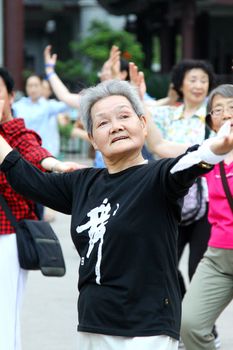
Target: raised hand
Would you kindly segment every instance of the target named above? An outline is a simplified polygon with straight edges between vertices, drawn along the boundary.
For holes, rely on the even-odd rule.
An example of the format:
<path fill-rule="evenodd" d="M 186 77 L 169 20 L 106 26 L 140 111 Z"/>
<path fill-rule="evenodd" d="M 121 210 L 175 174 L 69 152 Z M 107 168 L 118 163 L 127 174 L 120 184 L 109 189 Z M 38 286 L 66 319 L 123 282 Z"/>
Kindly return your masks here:
<path fill-rule="evenodd" d="M 99 74 L 100 80 L 102 81 L 117 78 L 119 78 L 120 68 L 120 51 L 118 47 L 114 45 L 113 45 L 111 49 L 109 54 L 109 58 L 105 62 L 102 67 L 101 71 Z"/>
<path fill-rule="evenodd" d="M 231 121 L 227 121 L 220 129 L 218 133 L 217 137 L 214 138 L 214 140 L 210 146 L 211 151 L 217 155 L 222 155 L 230 152 L 233 151 L 233 131 L 231 127 Z"/>
<path fill-rule="evenodd" d="M 53 46 L 49 45 L 44 49 L 44 60 L 46 73 L 48 74 L 54 71 L 54 67 L 55 67 L 57 59 L 57 54 L 54 53 L 53 55 L 51 52 L 52 51 L 52 47 Z"/>
<path fill-rule="evenodd" d="M 138 71 L 138 67 L 132 62 L 130 62 L 129 65 L 129 70 L 130 80 L 131 84 L 132 84 L 137 87 L 139 94 L 140 97 L 143 101 L 146 91 L 146 85 L 145 81 L 144 74 L 142 71 Z"/>
<path fill-rule="evenodd" d="M 112 78 L 115 79 L 120 78 L 120 53 L 121 53 L 118 47 L 114 45 L 113 45 L 110 52 L 110 58 L 111 66 Z"/>

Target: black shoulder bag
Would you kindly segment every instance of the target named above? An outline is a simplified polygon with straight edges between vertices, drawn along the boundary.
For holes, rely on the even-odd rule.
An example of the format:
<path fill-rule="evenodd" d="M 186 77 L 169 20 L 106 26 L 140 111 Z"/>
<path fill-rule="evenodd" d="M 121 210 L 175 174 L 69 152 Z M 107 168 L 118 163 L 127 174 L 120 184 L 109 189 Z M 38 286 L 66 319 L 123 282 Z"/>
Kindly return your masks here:
<path fill-rule="evenodd" d="M 233 199 L 228 183 L 226 176 L 223 162 L 220 162 L 219 165 L 220 169 L 220 173 L 223 186 L 225 193 L 231 209 L 233 214 Z"/>
<path fill-rule="evenodd" d="M 41 220 L 29 220 L 25 219 L 18 221 L 7 204 L 3 196 L 0 193 L 0 203 L 14 229 L 15 227 L 19 262 L 21 268 L 28 270 L 41 270 L 42 274 L 46 276 L 52 276 L 63 277 L 66 271 L 62 250 L 58 239 L 49 223 Z"/>

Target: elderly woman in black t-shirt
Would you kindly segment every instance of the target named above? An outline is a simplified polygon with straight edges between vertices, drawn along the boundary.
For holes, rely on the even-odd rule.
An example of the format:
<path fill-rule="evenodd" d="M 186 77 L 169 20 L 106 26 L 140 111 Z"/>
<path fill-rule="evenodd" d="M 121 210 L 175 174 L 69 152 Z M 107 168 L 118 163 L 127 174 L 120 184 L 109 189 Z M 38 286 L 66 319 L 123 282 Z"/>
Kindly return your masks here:
<path fill-rule="evenodd" d="M 85 91 L 82 98 L 80 112 L 94 148 L 101 150 L 107 169 L 86 168 L 67 174 L 43 174 L 27 163 L 0 136 L 0 156 L 1 170 L 5 172 L 8 180 L 15 190 L 26 196 L 58 211 L 71 215 L 71 235 L 80 257 L 78 315 L 79 313 L 78 338 L 79 349 L 86 350 L 98 349 L 105 350 L 125 349 L 130 350 L 174 350 L 178 348 L 180 321 L 180 294 L 177 273 L 177 254 L 176 249 L 177 229 L 181 214 L 182 199 L 197 177 L 211 169 L 212 165 L 222 160 L 225 154 L 233 148 L 233 135 L 210 140 L 201 146 L 193 147 L 188 154 L 176 158 L 148 162 L 143 159 L 141 151 L 147 132 L 146 120 L 139 96 L 133 87 L 127 82 L 115 80 L 102 83 Z"/>

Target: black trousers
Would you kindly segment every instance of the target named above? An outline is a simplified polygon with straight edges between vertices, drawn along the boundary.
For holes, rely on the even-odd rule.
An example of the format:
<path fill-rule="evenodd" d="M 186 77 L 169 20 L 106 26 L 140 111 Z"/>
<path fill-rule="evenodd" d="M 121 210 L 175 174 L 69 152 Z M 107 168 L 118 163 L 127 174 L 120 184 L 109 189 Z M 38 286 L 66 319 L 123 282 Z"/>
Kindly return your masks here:
<path fill-rule="evenodd" d="M 178 242 L 178 261 L 180 261 L 182 255 L 185 247 L 188 243 L 190 252 L 189 251 L 188 266 L 188 274 L 190 281 L 194 274 L 196 269 L 199 262 L 202 258 L 207 248 L 208 241 L 210 236 L 210 225 L 207 218 L 208 207 L 205 214 L 201 219 L 195 221 L 189 225 L 185 226 L 179 225 Z M 182 299 L 186 291 L 186 289 L 183 277 L 180 271 L 178 271 L 178 274 Z"/>

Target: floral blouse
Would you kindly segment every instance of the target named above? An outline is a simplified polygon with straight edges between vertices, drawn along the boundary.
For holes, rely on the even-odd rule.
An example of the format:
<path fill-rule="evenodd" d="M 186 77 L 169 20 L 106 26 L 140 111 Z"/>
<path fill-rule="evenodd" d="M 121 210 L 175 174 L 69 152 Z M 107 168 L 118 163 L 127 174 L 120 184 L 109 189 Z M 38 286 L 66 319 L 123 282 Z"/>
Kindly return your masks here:
<path fill-rule="evenodd" d="M 205 128 L 206 106 L 206 102 L 204 102 L 194 115 L 188 118 L 184 118 L 183 115 L 184 106 L 183 104 L 177 107 L 166 106 L 152 107 L 151 111 L 154 121 L 161 131 L 164 138 L 168 140 L 180 143 L 184 143 L 199 144 L 203 142 L 205 135 Z"/>
<path fill-rule="evenodd" d="M 177 107 L 175 106 L 155 106 L 150 109 L 154 121 L 159 128 L 162 133 L 163 137 L 167 140 L 176 142 L 181 143 L 189 143 L 192 145 L 197 144 L 201 144 L 205 137 L 205 121 L 207 110 L 207 101 L 205 101 L 194 114 L 190 117 L 184 118 L 183 114 L 184 108 L 184 103 Z M 203 177 L 202 181 L 204 192 L 203 199 L 208 202 L 208 194 L 207 185 L 205 180 Z M 192 194 L 186 195 L 188 196 Z"/>

